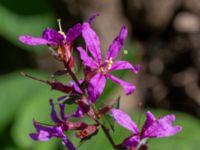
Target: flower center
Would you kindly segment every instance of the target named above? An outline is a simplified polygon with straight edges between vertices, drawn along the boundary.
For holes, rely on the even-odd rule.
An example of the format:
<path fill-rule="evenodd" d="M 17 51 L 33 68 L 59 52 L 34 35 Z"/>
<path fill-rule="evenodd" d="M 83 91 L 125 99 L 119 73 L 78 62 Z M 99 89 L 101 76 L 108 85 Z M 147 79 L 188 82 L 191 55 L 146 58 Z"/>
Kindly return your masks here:
<path fill-rule="evenodd" d="M 105 61 L 107 64 L 107 69 L 110 70 L 112 66 L 113 62 L 113 58 L 111 56 L 109 59 Z"/>
<path fill-rule="evenodd" d="M 111 69 L 113 62 L 113 58 L 111 57 L 107 60 L 105 60 L 105 63 L 101 65 L 100 69 L 99 69 L 101 73 L 106 74 L 107 74 L 107 72 Z"/>

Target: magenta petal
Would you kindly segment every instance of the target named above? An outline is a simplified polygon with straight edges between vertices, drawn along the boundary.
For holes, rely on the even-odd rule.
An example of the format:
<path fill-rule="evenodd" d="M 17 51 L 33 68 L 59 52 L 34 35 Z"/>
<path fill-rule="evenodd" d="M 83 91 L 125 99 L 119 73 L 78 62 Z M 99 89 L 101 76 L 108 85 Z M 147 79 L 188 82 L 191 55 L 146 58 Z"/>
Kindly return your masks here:
<path fill-rule="evenodd" d="M 73 117 L 80 118 L 84 116 L 84 114 L 80 106 L 78 106 L 76 111 L 74 113 L 73 112 L 71 116 Z"/>
<path fill-rule="evenodd" d="M 98 66 L 96 62 L 89 56 L 88 55 L 85 50 L 81 47 L 78 47 L 77 50 L 79 51 L 80 57 L 84 64 L 85 65 L 91 68 L 95 68 L 94 69 L 98 68 Z"/>
<path fill-rule="evenodd" d="M 88 21 L 89 24 L 92 24 L 93 22 L 96 18 L 96 17 L 100 16 L 100 13 L 96 13 L 96 14 L 90 17 Z"/>
<path fill-rule="evenodd" d="M 72 27 L 73 28 L 68 29 L 67 33 L 66 34 L 66 40 L 67 44 L 71 44 L 76 38 L 79 38 L 77 37 L 81 34 L 82 28 L 82 27 L 80 23 L 77 24 Z"/>
<path fill-rule="evenodd" d="M 140 137 L 136 135 L 134 136 L 132 136 L 128 138 L 123 141 L 123 146 L 126 147 L 136 148 L 140 142 Z"/>
<path fill-rule="evenodd" d="M 52 121 L 53 121 L 57 124 L 62 123 L 62 121 L 58 118 L 54 105 L 53 100 L 50 100 L 51 110 L 51 117 Z"/>
<path fill-rule="evenodd" d="M 74 92 L 81 94 L 82 94 L 82 91 L 78 85 L 74 82 L 70 82 L 70 86 L 73 88 Z M 80 85 L 84 82 L 84 80 L 80 80 L 78 81 Z"/>
<path fill-rule="evenodd" d="M 112 115 L 117 123 L 121 125 L 122 127 L 126 128 L 131 131 L 135 134 L 139 133 L 138 132 L 138 128 L 137 125 L 133 122 L 129 115 L 122 111 L 118 109 L 114 109 L 114 107 L 111 111 Z"/>
<path fill-rule="evenodd" d="M 76 150 L 76 149 L 70 140 L 69 140 L 66 136 L 62 138 L 62 144 L 69 150 Z"/>
<path fill-rule="evenodd" d="M 139 71 L 139 65 L 136 65 L 136 67 L 133 67 L 132 64 L 131 64 L 127 61 L 116 61 L 112 66 L 110 70 L 111 71 L 119 70 L 130 69 L 132 72 L 137 74 Z"/>
<path fill-rule="evenodd" d="M 122 85 L 122 87 L 125 91 L 126 95 L 130 95 L 131 93 L 135 91 L 136 87 L 130 83 L 124 81 L 112 75 L 108 75 L 107 77 L 111 80 L 120 85 L 121 87 Z"/>
<path fill-rule="evenodd" d="M 65 104 L 59 104 L 60 110 L 60 115 L 63 121 L 65 121 L 69 118 L 65 115 Z"/>
<path fill-rule="evenodd" d="M 65 93 L 69 93 L 74 89 L 71 87 L 63 84 L 63 83 L 56 81 L 48 81 L 47 83 L 50 85 L 53 90 L 57 90 Z"/>
<path fill-rule="evenodd" d="M 90 52 L 96 61 L 97 62 L 100 64 L 101 63 L 101 59 L 103 58 L 101 58 L 100 43 L 99 38 L 98 36 L 92 28 L 90 28 L 90 24 L 88 23 L 84 23 L 83 26 L 82 35 L 86 43 L 87 48 Z"/>
<path fill-rule="evenodd" d="M 101 95 L 104 89 L 106 82 L 106 80 L 103 74 L 98 73 L 98 74 L 95 75 L 89 82 L 88 89 L 89 99 L 93 102 L 95 102 L 97 98 Z"/>
<path fill-rule="evenodd" d="M 50 28 L 46 28 L 43 33 L 42 36 L 43 39 L 47 40 L 49 45 L 54 46 L 62 45 L 64 40 L 65 40 L 64 36 L 55 30 Z"/>
<path fill-rule="evenodd" d="M 34 140 L 41 141 L 47 141 L 51 138 L 49 132 L 45 131 L 41 131 L 38 133 L 33 133 L 29 134 L 30 138 Z"/>
<path fill-rule="evenodd" d="M 32 133 L 28 135 L 34 140 L 43 141 L 47 141 L 53 136 L 57 136 L 57 132 L 55 128 L 51 126 L 45 126 L 38 123 L 34 121 L 33 122 L 33 123 L 37 131 L 37 133 Z"/>
<path fill-rule="evenodd" d="M 146 129 L 147 131 L 147 128 L 151 126 L 156 120 L 155 116 L 149 111 L 147 111 L 146 114 L 146 120 L 144 124 L 142 130 L 142 134 Z"/>
<path fill-rule="evenodd" d="M 48 43 L 48 41 L 42 38 L 33 37 L 28 35 L 23 35 L 25 36 L 19 36 L 19 39 L 22 43 L 34 46 L 37 45 L 43 45 Z"/>
<path fill-rule="evenodd" d="M 110 46 L 106 54 L 106 58 L 104 59 L 108 60 L 109 58 L 113 58 L 113 59 L 117 56 L 119 52 L 122 48 L 124 44 L 125 38 L 126 40 L 127 34 L 128 32 L 126 27 L 124 25 L 121 29 L 121 30 L 119 34 L 114 40 Z"/>
<path fill-rule="evenodd" d="M 163 117 L 154 122 L 150 127 L 149 126 L 145 132 L 144 131 L 143 137 L 150 137 L 159 138 L 163 137 L 172 136 L 176 134 L 182 130 L 182 127 L 178 126 L 173 126 L 172 124 L 175 120 L 175 115 L 167 115 Z"/>

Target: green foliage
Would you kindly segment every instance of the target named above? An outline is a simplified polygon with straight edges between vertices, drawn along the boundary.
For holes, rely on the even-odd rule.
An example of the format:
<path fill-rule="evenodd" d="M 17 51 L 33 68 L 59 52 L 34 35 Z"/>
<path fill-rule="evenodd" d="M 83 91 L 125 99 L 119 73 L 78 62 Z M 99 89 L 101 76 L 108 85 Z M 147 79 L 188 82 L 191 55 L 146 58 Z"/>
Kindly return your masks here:
<path fill-rule="evenodd" d="M 48 102 L 49 98 L 53 98 L 57 97 L 61 93 L 51 92 L 49 87 L 43 84 L 24 77 L 20 75 L 20 72 L 16 72 L 2 77 L 0 79 L 0 92 L 1 90 L 0 99 L 1 99 L 0 104 L 0 113 L 1 111 L 0 120 L 1 124 L 0 125 L 0 138 L 2 139 L 6 136 L 11 137 L 10 141 L 1 145 L 2 148 L 8 146 L 10 147 L 5 149 L 13 149 L 9 146 L 12 142 L 16 150 L 17 146 L 20 149 L 27 149 L 34 146 L 36 150 L 41 149 L 45 149 L 49 150 L 50 148 L 54 149 L 53 146 L 56 142 L 50 142 L 50 146 L 38 142 L 38 144 L 33 144 L 33 141 L 28 137 L 28 133 L 32 132 L 34 131 L 33 127 L 32 122 L 33 117 L 38 120 L 44 121 L 44 122 L 49 120 L 49 116 L 50 108 Z M 40 72 L 26 71 L 34 75 L 42 77 L 43 76 L 47 76 Z M 8 127 L 13 129 L 11 133 L 6 132 Z M 7 134 L 13 134 L 10 136 Z M 11 127 L 9 127 L 10 125 L 11 123 Z"/>
<path fill-rule="evenodd" d="M 16 5 L 9 5 L 8 3 L 13 1 L 6 1 L 5 0 L 0 2 L 0 35 L 2 36 L 9 41 L 17 46 L 21 47 L 22 49 L 29 50 L 41 51 L 43 47 L 31 47 L 23 44 L 18 41 L 17 38 L 20 35 L 31 35 L 35 36 L 40 37 L 45 27 L 49 26 L 52 27 L 55 19 L 54 20 L 54 15 L 50 11 L 49 5 L 43 1 L 38 0 L 32 1 L 27 1 L 23 3 L 24 0 L 20 0 Z M 27 15 L 30 10 L 39 10 L 37 9 L 32 8 L 29 10 L 27 10 L 27 6 L 32 7 L 34 6 L 39 7 L 37 6 L 42 7 L 43 4 L 45 6 L 43 10 L 45 11 L 41 12 L 32 12 L 32 14 Z M 16 15 L 16 11 L 22 12 Z M 32 6 L 30 2 L 36 3 Z M 10 6 L 10 8 L 9 9 L 4 6 Z"/>
<path fill-rule="evenodd" d="M 0 111 L 2 112 L 0 116 L 0 123 L 1 121 L 0 128 L 0 134 L 4 128 L 12 121 L 12 117 L 19 111 L 19 105 L 27 101 L 30 97 L 31 96 L 30 93 L 34 93 L 37 91 L 38 87 L 42 87 L 37 83 L 34 84 L 33 81 L 31 81 L 25 78 L 20 75 L 20 72 L 16 72 L 5 76 L 1 76 L 0 81 L 0 92 L 1 90 L 0 99 Z"/>

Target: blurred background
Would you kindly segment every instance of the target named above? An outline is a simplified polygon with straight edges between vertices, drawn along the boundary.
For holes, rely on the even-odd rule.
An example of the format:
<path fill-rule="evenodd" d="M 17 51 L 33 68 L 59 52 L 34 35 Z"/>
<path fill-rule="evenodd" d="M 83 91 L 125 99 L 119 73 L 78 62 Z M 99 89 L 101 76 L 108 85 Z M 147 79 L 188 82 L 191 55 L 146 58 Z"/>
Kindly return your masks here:
<path fill-rule="evenodd" d="M 50 108 L 48 104 L 49 98 L 55 98 L 62 95 L 62 93 L 51 91 L 49 87 L 20 75 L 20 71 L 24 71 L 35 76 L 45 79 L 51 79 L 51 75 L 57 70 L 62 69 L 63 66 L 54 60 L 49 53 L 47 46 L 33 47 L 21 44 L 17 38 L 20 35 L 31 35 L 40 37 L 46 26 L 57 29 L 57 24 L 56 19 L 61 18 L 64 31 L 75 23 L 85 21 L 97 12 L 101 14 L 94 22 L 92 26 L 96 31 L 100 37 L 103 52 L 105 53 L 113 39 L 119 33 L 120 27 L 125 23 L 129 29 L 129 36 L 124 49 L 128 51 L 128 55 L 121 55 L 122 59 L 128 59 L 132 64 L 141 64 L 141 70 L 139 75 L 133 75 L 129 72 L 117 72 L 116 75 L 133 83 L 137 86 L 137 91 L 130 96 L 126 97 L 122 89 L 111 82 L 106 86 L 106 94 L 102 95 L 99 103 L 110 103 L 111 100 L 121 96 L 121 108 L 129 111 L 132 115 L 140 109 L 144 110 L 149 109 L 156 113 L 159 116 L 169 113 L 175 113 L 177 116 L 177 123 L 183 126 L 183 131 L 175 137 L 166 138 L 150 141 L 150 150 L 194 150 L 199 149 L 200 143 L 200 123 L 199 119 L 200 115 L 200 4 L 198 0 L 100 0 L 13 0 L 0 0 L 0 51 L 1 49 L 0 70 L 0 150 L 58 150 L 63 148 L 58 139 L 54 139 L 49 142 L 36 142 L 29 139 L 28 133 L 33 132 L 32 119 L 42 122 L 50 122 L 49 116 Z M 109 144 L 104 139 L 104 135 L 100 132 L 96 137 L 82 145 L 80 149 L 90 149 L 92 144 L 94 150 L 102 149 L 103 144 L 105 149 L 112 149 Z M 130 135 L 118 126 L 119 133 L 114 137 L 119 143 L 124 134 Z M 77 74 L 80 74 L 80 61 L 76 59 L 79 65 L 75 67 Z M 133 115 L 136 122 L 140 117 L 145 118 L 144 112 L 142 115 Z M 75 45 L 81 44 L 83 40 L 79 39 Z M 73 54 L 77 57 L 76 49 Z"/>

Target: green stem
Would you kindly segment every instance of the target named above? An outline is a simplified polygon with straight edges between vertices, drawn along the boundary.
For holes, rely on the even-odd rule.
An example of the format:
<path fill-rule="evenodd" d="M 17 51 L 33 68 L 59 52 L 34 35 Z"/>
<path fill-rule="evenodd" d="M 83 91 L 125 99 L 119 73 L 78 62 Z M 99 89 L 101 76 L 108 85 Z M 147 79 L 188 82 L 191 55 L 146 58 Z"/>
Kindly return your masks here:
<path fill-rule="evenodd" d="M 109 130 L 99 121 L 98 113 L 97 115 L 96 110 L 94 106 L 92 104 L 91 107 L 93 110 L 96 116 L 96 117 L 98 120 L 94 120 L 99 124 L 100 124 L 101 127 L 105 135 L 110 143 L 115 150 L 116 146 L 115 143 L 113 139 L 109 133 Z"/>
<path fill-rule="evenodd" d="M 101 127 L 105 135 L 111 144 L 114 149 L 115 149 L 116 145 L 115 145 L 114 141 L 109 133 L 107 128 L 102 124 L 101 123 Z"/>

